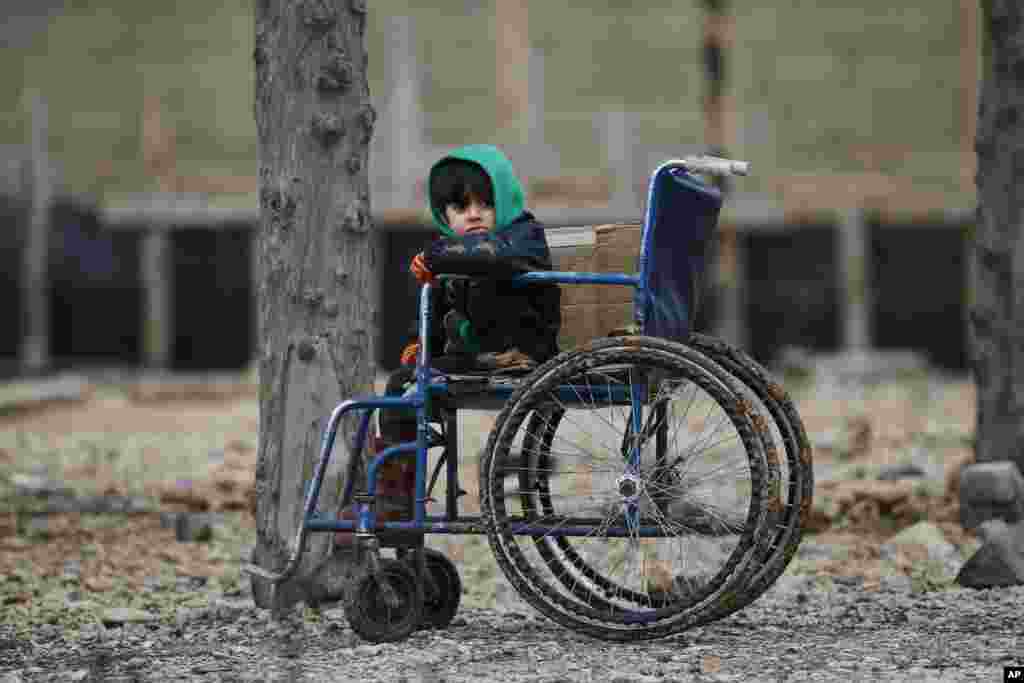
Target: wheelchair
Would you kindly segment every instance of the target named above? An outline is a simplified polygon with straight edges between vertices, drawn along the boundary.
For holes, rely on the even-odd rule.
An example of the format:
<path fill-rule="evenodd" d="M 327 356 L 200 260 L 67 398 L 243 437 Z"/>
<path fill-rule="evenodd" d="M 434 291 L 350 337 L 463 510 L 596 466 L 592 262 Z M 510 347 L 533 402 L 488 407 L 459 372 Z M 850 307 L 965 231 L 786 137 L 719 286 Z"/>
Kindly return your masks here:
<path fill-rule="evenodd" d="M 463 587 L 456 567 L 443 553 L 424 547 L 426 534 L 486 534 L 498 566 L 519 595 L 542 614 L 565 627 L 607 641 L 629 641 L 660 638 L 720 619 L 757 600 L 780 576 L 797 550 L 813 494 L 812 452 L 802 421 L 783 387 L 741 349 L 689 329 L 707 242 L 713 236 L 722 202 L 721 193 L 699 176 L 746 174 L 746 163 L 703 156 L 663 162 L 650 176 L 636 273 L 528 272 L 516 281 L 634 287 L 634 326 L 560 354 L 524 376 L 443 374 L 432 368 L 429 338 L 431 283 L 421 287 L 419 344 L 415 389 L 404 396 L 372 397 L 342 401 L 329 416 L 290 560 L 280 574 L 249 566 L 245 570 L 274 582 L 285 581 L 297 568 L 308 532 L 352 531 L 367 568 L 346 602 L 346 615 L 357 634 L 373 642 L 403 640 L 419 627 L 447 627 L 457 612 Z M 479 514 L 462 514 L 457 422 L 459 410 L 499 410 L 479 463 Z M 374 507 L 378 470 L 386 460 L 411 454 L 416 458 L 414 513 L 410 521 L 378 521 Z M 340 506 L 356 505 L 356 520 L 328 518 L 317 512 L 318 497 L 342 417 L 359 414 Z M 417 439 L 387 448 L 365 463 L 365 484 L 356 485 L 373 412 L 398 408 L 417 411 Z M 428 505 L 444 471 L 443 514 L 428 514 Z M 428 477 L 430 449 L 443 449 Z M 383 557 L 381 548 L 395 548 L 395 558 Z"/>

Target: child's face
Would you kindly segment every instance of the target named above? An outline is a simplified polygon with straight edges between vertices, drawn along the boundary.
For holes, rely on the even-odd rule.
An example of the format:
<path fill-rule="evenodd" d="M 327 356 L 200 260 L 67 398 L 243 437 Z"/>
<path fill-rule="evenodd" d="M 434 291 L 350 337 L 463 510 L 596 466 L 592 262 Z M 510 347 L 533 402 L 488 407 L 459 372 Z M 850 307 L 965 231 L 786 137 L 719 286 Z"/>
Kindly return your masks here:
<path fill-rule="evenodd" d="M 454 204 L 448 204 L 445 208 L 445 214 L 447 222 L 450 228 L 459 235 L 464 235 L 491 231 L 495 225 L 495 208 L 486 204 L 475 195 L 470 193 L 464 205 Z"/>

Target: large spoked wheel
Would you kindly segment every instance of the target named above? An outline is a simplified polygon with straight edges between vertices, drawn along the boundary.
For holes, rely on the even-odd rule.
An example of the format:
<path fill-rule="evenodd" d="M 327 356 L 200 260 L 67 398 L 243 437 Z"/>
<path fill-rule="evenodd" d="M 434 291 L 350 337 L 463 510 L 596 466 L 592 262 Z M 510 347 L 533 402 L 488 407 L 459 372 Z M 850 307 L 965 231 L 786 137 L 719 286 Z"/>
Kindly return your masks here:
<path fill-rule="evenodd" d="M 406 639 L 416 628 L 422 619 L 423 605 L 423 594 L 422 587 L 413 569 L 403 562 L 392 559 L 381 559 L 377 575 L 367 575 L 360 579 L 353 598 L 346 606 L 346 615 L 353 630 L 363 638 L 371 642 L 391 642 Z"/>
<path fill-rule="evenodd" d="M 748 605 L 772 585 L 784 571 L 799 546 L 805 516 L 813 496 L 813 469 L 811 449 L 802 420 L 784 388 L 759 364 L 742 351 L 717 338 L 694 334 L 688 344 L 707 356 L 742 383 L 744 398 L 753 402 L 760 413 L 769 417 L 769 424 L 760 433 L 771 462 L 775 451 L 786 455 L 779 468 L 781 487 L 778 506 L 770 510 L 763 529 L 757 535 L 771 540 L 760 545 L 762 552 L 757 562 L 751 564 L 750 576 L 744 580 L 744 590 L 737 592 L 735 600 L 724 602 L 707 616 L 704 621 L 721 618 Z M 534 411 L 527 433 L 531 444 L 523 453 L 534 453 L 543 471 L 555 459 L 551 452 L 554 435 L 563 411 L 553 405 L 548 411 Z M 589 572 L 586 563 L 572 547 L 570 538 L 538 540 L 537 550 L 551 567 L 560 562 L 570 562 L 578 571 Z M 534 479 L 540 502 L 546 502 L 550 514 L 550 499 L 546 500 L 543 478 Z M 652 596 L 641 593 L 633 597 L 640 604 L 653 604 Z M 596 574 L 592 580 L 605 591 L 612 588 Z M 566 586 L 579 595 L 585 587 L 573 581 Z M 525 481 L 529 461 L 524 460 L 519 476 Z M 532 509 L 533 496 L 524 498 L 524 507 Z M 601 599 L 600 595 L 580 597 L 586 600 Z"/>
<path fill-rule="evenodd" d="M 781 506 L 768 520 L 773 538 L 759 569 L 748 582 L 747 589 L 730 609 L 709 618 L 718 618 L 746 606 L 772 585 L 785 570 L 797 550 L 813 498 L 813 466 L 812 449 L 803 423 L 792 401 L 782 386 L 758 363 L 747 354 L 717 338 L 694 333 L 687 343 L 706 355 L 743 383 L 763 408 L 772 422 L 770 433 L 776 448 L 784 453 L 780 481 L 782 485 L 780 500 Z"/>
<path fill-rule="evenodd" d="M 695 625 L 721 602 L 733 602 L 763 551 L 758 537 L 772 499 L 772 474 L 752 420 L 751 403 L 741 399 L 736 383 L 706 357 L 686 347 L 638 336 L 600 341 L 583 350 L 563 354 L 541 368 L 511 398 L 495 424 L 481 467 L 481 504 L 494 554 L 507 577 L 527 601 L 561 624 L 607 639 L 626 640 L 660 637 Z"/>

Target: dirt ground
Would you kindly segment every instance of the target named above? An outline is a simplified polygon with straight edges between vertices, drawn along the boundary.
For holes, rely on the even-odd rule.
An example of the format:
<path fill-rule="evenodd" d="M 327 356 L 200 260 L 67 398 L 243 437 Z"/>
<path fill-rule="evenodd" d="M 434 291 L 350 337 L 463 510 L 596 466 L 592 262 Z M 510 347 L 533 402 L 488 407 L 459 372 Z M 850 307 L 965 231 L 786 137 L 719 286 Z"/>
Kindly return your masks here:
<path fill-rule="evenodd" d="M 239 561 L 256 538 L 252 516 L 258 413 L 255 383 L 244 377 L 221 383 L 169 381 L 150 383 L 90 384 L 79 400 L 63 401 L 0 413 L 0 577 L 0 612 L 26 629 L 46 623 L 72 627 L 92 621 L 107 607 L 137 607 L 170 619 L 178 608 L 200 603 L 212 595 L 243 595 L 246 581 L 239 574 Z M 843 545 L 849 549 L 842 560 L 820 560 L 812 570 L 876 578 L 880 544 L 895 532 L 924 518 L 936 523 L 958 549 L 976 542 L 959 528 L 951 474 L 969 458 L 974 416 L 974 388 L 968 380 L 927 376 L 856 390 L 831 391 L 798 382 L 790 386 L 815 447 L 817 532 L 809 537 L 819 543 Z M 95 496 L 136 501 L 140 510 L 128 513 L 61 512 L 40 514 L 48 497 L 18 495 L 17 483 L 27 476 L 49 482 L 49 487 L 87 499 Z M 482 537 L 442 542 L 457 561 L 468 563 L 464 579 L 483 601 L 495 595 L 493 565 Z M 180 544 L 160 514 L 175 511 L 207 511 L 216 514 L 212 541 Z M 874 493 L 876 473 L 885 466 L 912 463 L 927 474 L 892 505 Z M 484 445 L 490 417 L 471 415 L 463 453 L 474 454 Z M 908 574 L 912 570 L 914 557 L 901 559 Z"/>

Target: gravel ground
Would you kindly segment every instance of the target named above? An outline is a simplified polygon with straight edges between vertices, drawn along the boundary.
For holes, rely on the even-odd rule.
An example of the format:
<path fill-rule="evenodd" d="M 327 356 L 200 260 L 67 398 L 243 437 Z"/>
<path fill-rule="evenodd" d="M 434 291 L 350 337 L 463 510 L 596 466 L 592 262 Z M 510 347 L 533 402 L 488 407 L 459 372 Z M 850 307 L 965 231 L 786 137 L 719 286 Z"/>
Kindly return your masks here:
<path fill-rule="evenodd" d="M 243 598 L 218 600 L 207 608 L 180 612 L 173 626 L 136 624 L 84 632 L 78 641 L 66 642 L 60 629 L 39 629 L 29 641 L 0 636 L 0 681 L 238 681 L 242 680 L 349 681 L 731 681 L 736 680 L 853 681 L 1002 681 L 1003 666 L 1024 664 L 1024 587 L 978 591 L 959 588 L 917 593 L 903 576 L 884 581 L 878 590 L 866 590 L 856 578 L 834 580 L 803 576 L 786 576 L 757 602 L 729 619 L 658 641 L 622 645 L 605 643 L 567 631 L 515 602 L 499 609 L 466 609 L 446 631 L 424 631 L 399 644 L 368 645 L 349 629 L 341 609 L 300 609 L 274 617 Z"/>

